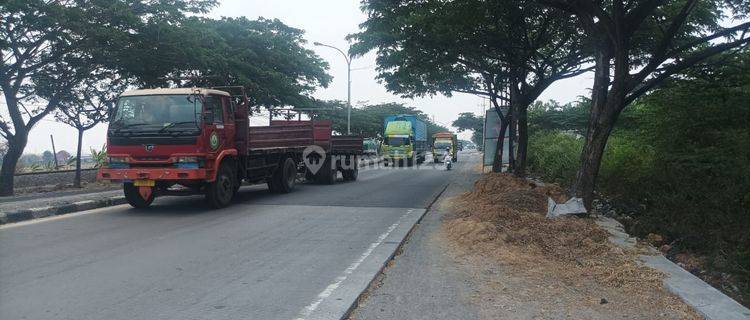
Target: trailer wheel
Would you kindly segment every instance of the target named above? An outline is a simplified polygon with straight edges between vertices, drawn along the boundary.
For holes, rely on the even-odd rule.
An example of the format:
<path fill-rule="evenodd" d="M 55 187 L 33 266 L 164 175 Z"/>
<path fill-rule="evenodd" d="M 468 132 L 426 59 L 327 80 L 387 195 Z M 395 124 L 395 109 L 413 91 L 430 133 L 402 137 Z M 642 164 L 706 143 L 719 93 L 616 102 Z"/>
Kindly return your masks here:
<path fill-rule="evenodd" d="M 295 185 L 296 180 L 297 168 L 294 160 L 290 158 L 286 158 L 281 166 L 276 170 L 271 178 L 268 182 L 269 190 L 274 193 L 288 193 L 292 191 Z"/>
<path fill-rule="evenodd" d="M 148 208 L 155 198 L 154 192 L 151 193 L 148 199 L 144 199 L 140 194 L 137 187 L 132 184 L 134 183 L 124 183 L 123 186 L 124 193 L 126 200 L 132 207 L 137 208 Z"/>
<path fill-rule="evenodd" d="M 342 170 L 342 174 L 344 181 L 356 181 L 358 176 L 358 162 L 355 157 L 354 168 L 352 169 Z"/>
<path fill-rule="evenodd" d="M 324 184 L 331 185 L 336 183 L 337 174 L 338 172 L 336 166 L 332 165 L 331 162 L 334 159 L 328 158 L 324 163 L 324 164 L 321 168 L 316 175 L 319 183 Z"/>
<path fill-rule="evenodd" d="M 217 173 L 216 179 L 213 182 L 209 183 L 206 189 L 206 200 L 209 205 L 214 208 L 222 208 L 227 206 L 230 204 L 234 194 L 234 190 L 236 185 L 234 172 L 226 163 L 222 163 Z"/>
<path fill-rule="evenodd" d="M 305 171 L 305 177 L 306 181 L 311 181 L 309 182 L 315 181 L 316 177 L 310 170 L 306 168 Z"/>

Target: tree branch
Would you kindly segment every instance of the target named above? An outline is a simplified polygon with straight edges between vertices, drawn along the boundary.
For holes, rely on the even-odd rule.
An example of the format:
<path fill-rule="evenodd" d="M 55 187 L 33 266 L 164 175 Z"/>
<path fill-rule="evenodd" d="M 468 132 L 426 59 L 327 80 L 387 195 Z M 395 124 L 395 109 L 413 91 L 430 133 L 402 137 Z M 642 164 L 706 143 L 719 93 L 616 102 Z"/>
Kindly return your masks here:
<path fill-rule="evenodd" d="M 632 91 L 625 99 L 624 106 L 629 104 L 639 97 L 644 94 L 669 77 L 686 69 L 710 57 L 730 49 L 750 43 L 750 38 L 744 38 L 731 42 L 725 43 L 708 48 L 695 53 L 689 56 L 684 59 L 667 66 L 663 70 L 660 74 L 646 81 Z"/>

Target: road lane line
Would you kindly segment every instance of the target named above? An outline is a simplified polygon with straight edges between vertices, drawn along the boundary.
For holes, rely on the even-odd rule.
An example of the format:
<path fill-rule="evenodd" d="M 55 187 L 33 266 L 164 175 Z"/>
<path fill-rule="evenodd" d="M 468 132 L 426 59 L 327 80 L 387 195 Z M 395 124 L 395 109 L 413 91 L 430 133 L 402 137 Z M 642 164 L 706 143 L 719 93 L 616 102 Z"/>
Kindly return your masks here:
<path fill-rule="evenodd" d="M 101 213 L 109 209 L 121 207 L 130 207 L 126 205 L 114 205 L 116 206 L 111 206 L 87 210 L 76 212 L 60 215 L 49 216 L 47 217 L 17 222 L 0 225 L 0 230 L 9 229 L 42 223 L 47 222 L 65 219 L 86 215 L 93 214 Z"/>
<path fill-rule="evenodd" d="M 403 219 L 414 211 L 414 209 L 410 209 L 404 214 L 382 234 L 361 254 L 359 258 L 347 267 L 340 276 L 336 277 L 333 283 L 329 284 L 322 292 L 318 294 L 317 299 L 304 308 L 295 320 L 304 320 L 317 310 L 320 304 L 332 294 L 373 252 L 400 224 Z"/>

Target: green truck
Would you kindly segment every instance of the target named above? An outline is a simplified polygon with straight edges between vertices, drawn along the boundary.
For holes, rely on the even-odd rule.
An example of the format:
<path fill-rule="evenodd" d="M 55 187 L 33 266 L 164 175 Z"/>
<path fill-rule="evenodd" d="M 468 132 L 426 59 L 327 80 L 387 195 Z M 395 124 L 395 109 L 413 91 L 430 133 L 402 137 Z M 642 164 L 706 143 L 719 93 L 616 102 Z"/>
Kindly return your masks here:
<path fill-rule="evenodd" d="M 415 162 L 419 164 L 425 161 L 428 144 L 426 123 L 413 115 L 400 114 L 386 117 L 384 121 L 384 140 L 382 146 L 382 154 L 386 163 L 397 163 L 406 162 L 406 166 L 413 166 Z"/>

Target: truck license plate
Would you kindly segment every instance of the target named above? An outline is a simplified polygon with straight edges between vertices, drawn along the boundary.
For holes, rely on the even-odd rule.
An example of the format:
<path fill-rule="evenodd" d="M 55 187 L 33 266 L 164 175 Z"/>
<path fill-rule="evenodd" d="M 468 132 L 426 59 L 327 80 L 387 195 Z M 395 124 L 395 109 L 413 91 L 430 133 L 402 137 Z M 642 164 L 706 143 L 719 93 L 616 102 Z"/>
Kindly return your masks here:
<path fill-rule="evenodd" d="M 139 186 L 154 187 L 155 185 L 155 181 L 153 180 L 135 180 L 134 182 L 134 186 Z"/>

